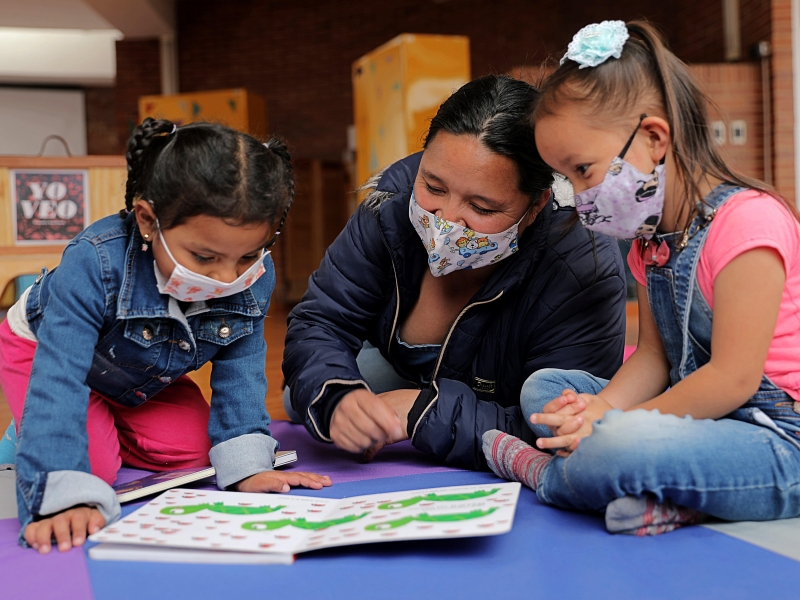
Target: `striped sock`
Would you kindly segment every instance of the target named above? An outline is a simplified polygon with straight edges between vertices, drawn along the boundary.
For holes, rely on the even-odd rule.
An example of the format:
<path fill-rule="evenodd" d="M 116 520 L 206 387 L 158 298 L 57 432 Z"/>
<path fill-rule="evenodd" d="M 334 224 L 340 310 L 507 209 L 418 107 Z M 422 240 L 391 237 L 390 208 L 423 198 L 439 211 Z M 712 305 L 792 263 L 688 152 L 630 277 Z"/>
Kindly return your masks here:
<path fill-rule="evenodd" d="M 672 531 L 683 526 L 699 523 L 705 519 L 704 514 L 692 509 L 676 505 L 669 500 L 659 503 L 651 494 L 643 497 L 625 496 L 612 501 L 607 507 L 605 517 L 607 530 L 612 533 L 618 533 L 637 536 L 656 535 Z"/>
<path fill-rule="evenodd" d="M 519 439 L 515 437 L 497 430 L 491 430 L 483 433 L 483 450 L 489 466 L 495 474 L 502 478 L 517 481 L 535 490 L 542 472 L 551 459 L 551 455 L 536 449 Z"/>

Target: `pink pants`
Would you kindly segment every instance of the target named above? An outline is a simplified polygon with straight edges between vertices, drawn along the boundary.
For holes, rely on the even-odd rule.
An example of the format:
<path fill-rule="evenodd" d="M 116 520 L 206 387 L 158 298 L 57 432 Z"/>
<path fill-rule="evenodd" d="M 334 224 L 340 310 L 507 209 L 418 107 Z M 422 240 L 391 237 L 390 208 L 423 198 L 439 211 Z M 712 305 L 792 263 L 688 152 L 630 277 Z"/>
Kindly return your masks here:
<path fill-rule="evenodd" d="M 121 406 L 93 390 L 90 393 L 87 420 L 89 455 L 92 473 L 110 484 L 114 483 L 121 465 L 148 470 L 161 471 L 209 465 L 208 453 L 211 446 L 208 436 L 209 407 L 197 385 L 188 376 L 182 376 L 143 404 L 135 408 Z M 36 344 L 14 334 L 5 320 L 0 325 L 0 382 L 19 432 L 32 367 Z"/>

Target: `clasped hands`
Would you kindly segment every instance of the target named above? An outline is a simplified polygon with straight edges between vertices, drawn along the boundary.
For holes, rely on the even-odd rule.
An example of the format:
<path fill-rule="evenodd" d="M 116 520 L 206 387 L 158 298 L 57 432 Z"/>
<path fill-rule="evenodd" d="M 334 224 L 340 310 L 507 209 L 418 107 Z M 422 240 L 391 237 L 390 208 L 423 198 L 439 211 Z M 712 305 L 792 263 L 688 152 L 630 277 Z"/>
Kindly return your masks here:
<path fill-rule="evenodd" d="M 554 437 L 541 437 L 536 442 L 537 447 L 541 449 L 557 449 L 557 455 L 564 456 L 576 450 L 582 439 L 592 434 L 592 423 L 601 418 L 612 406 L 600 396 L 583 393 L 579 394 L 572 390 L 566 388 L 559 397 L 546 404 L 543 408 L 541 413 L 536 413 L 530 416 L 531 423 L 548 426 Z"/>

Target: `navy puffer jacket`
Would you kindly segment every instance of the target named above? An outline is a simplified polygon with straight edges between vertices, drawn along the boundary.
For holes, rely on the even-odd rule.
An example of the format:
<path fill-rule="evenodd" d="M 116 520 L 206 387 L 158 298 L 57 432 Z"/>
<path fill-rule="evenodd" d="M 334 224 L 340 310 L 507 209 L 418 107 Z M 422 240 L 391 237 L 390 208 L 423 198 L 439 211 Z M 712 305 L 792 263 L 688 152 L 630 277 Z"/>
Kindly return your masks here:
<path fill-rule="evenodd" d="M 472 469 L 486 468 L 480 440 L 484 431 L 497 428 L 533 442 L 534 437 L 519 408 L 521 387 L 528 376 L 541 368 L 579 369 L 609 379 L 621 365 L 625 333 L 625 281 L 622 259 L 615 241 L 596 234 L 596 253 L 589 233 L 579 225 L 569 228 L 574 209 L 564 209 L 549 201 L 533 223 L 522 234 L 518 252 L 501 263 L 453 324 L 443 344 L 429 390 L 423 393 L 408 421 L 413 445 L 449 464 Z M 283 368 L 294 409 L 301 415 L 308 430 L 318 439 L 329 441 L 330 404 L 338 401 L 348 387 L 367 387 L 354 360 L 366 339 L 391 362 L 389 349 L 397 330 L 417 300 L 424 271 L 428 270 L 427 253 L 408 217 L 408 206 L 421 155 L 417 154 L 397 162 L 384 173 L 376 189 L 395 194 L 377 207 L 362 204 L 327 252 L 318 270 L 310 278 L 308 292 L 289 316 Z"/>

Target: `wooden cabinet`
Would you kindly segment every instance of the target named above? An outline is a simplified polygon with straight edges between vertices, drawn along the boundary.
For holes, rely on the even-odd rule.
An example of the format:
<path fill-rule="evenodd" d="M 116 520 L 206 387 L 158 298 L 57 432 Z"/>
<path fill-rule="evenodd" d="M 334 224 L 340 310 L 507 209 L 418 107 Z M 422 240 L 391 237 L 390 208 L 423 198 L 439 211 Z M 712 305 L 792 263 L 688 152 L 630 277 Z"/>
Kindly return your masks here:
<path fill-rule="evenodd" d="M 443 101 L 470 79 L 469 38 L 460 36 L 401 34 L 353 63 L 352 75 L 356 137 L 356 184 L 361 185 L 375 172 L 410 154 L 422 149 L 423 138 L 432 118 Z"/>
<path fill-rule="evenodd" d="M 139 116 L 141 121 L 148 117 L 159 119 L 165 118 L 179 125 L 202 121 L 221 123 L 239 131 L 248 133 L 259 139 L 265 139 L 268 134 L 266 109 L 263 98 L 242 88 L 186 93 L 173 95 L 153 95 L 139 97 Z"/>

